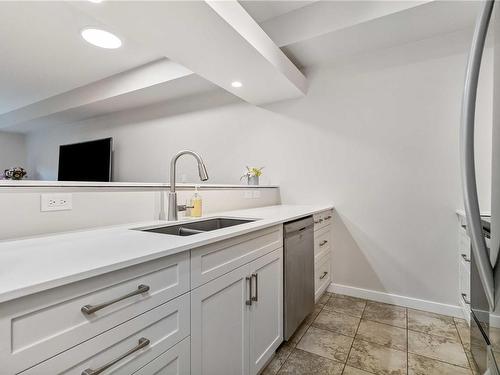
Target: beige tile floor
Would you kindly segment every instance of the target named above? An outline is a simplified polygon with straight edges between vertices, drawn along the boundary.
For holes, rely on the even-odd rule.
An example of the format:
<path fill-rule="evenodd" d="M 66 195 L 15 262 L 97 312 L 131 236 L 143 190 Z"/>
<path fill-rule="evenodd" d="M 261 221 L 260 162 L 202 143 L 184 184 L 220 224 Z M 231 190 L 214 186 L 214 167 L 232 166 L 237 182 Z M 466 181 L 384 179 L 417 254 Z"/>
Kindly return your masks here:
<path fill-rule="evenodd" d="M 469 375 L 478 374 L 471 366 L 470 346 L 467 323 L 463 320 L 441 315 L 329 293 L 325 293 L 314 310 L 290 340 L 281 346 L 262 374 L 267 375 L 302 375 L 306 374 L 323 375 Z"/>

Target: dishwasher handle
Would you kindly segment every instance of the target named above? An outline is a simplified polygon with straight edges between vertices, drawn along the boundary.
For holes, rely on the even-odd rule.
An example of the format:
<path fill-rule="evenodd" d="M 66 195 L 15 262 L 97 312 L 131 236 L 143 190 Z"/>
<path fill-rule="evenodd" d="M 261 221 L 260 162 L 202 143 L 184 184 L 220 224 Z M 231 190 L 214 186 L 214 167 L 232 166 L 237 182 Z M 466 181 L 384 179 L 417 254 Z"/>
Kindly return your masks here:
<path fill-rule="evenodd" d="M 309 217 L 284 224 L 284 233 L 285 237 L 288 237 L 296 235 L 309 229 L 312 229 L 314 225 L 314 221 L 312 216 L 309 216 Z"/>

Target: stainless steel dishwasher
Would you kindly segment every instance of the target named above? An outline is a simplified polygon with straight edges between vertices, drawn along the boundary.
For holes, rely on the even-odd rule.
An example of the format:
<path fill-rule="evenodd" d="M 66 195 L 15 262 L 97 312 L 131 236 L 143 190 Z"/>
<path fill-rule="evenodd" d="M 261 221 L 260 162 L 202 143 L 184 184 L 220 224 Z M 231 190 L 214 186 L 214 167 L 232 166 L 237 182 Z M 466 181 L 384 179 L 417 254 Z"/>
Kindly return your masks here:
<path fill-rule="evenodd" d="M 304 320 L 314 309 L 314 238 L 313 219 L 311 216 L 284 224 L 284 339 L 288 340 L 293 334 Z"/>

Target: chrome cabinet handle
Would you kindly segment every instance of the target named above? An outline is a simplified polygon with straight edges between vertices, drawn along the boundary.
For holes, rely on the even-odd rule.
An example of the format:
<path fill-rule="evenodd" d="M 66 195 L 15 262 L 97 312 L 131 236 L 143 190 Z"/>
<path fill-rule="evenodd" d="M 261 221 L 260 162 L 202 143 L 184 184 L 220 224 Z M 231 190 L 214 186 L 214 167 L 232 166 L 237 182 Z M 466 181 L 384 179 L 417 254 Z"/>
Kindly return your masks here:
<path fill-rule="evenodd" d="M 319 245 L 321 247 L 328 243 L 328 241 L 327 240 L 323 240 Z"/>
<path fill-rule="evenodd" d="M 80 374 L 82 375 L 96 375 L 100 374 L 112 366 L 128 356 L 141 349 L 149 345 L 150 344 L 150 340 L 146 338 L 143 337 L 138 340 L 138 345 L 117 358 L 102 366 L 96 369 L 93 369 L 89 368 L 85 370 Z"/>
<path fill-rule="evenodd" d="M 461 176 L 467 227 L 471 236 L 472 249 L 480 279 L 490 308 L 493 312 L 495 306 L 493 268 L 490 262 L 482 230 L 477 190 L 476 180 L 474 150 L 474 138 L 476 99 L 481 61 L 490 20 L 494 5 L 494 1 L 488 0 L 482 2 L 477 19 L 467 64 L 462 105 L 460 142 Z"/>
<path fill-rule="evenodd" d="M 324 218 L 326 219 L 323 220 L 327 221 L 325 220 L 329 220 L 333 217 L 330 215 Z"/>
<path fill-rule="evenodd" d="M 462 293 L 461 295 L 463 300 L 465 304 L 469 305 L 471 304 L 470 300 L 467 299 L 467 295 L 466 293 Z"/>
<path fill-rule="evenodd" d="M 319 223 L 323 222 L 323 219 L 319 219 L 313 222 L 316 224 L 320 224 Z"/>
<path fill-rule="evenodd" d="M 462 259 L 463 258 L 465 262 L 471 262 L 470 258 L 468 258 L 466 254 L 461 254 Z"/>
<path fill-rule="evenodd" d="M 137 290 L 134 291 L 125 295 L 104 303 L 96 305 L 86 305 L 81 308 L 82 313 L 89 315 L 94 313 L 113 304 L 133 296 L 148 292 L 150 289 L 150 287 L 146 285 L 139 285 L 137 289 Z"/>
<path fill-rule="evenodd" d="M 328 273 L 327 271 L 324 271 L 323 275 L 318 278 L 320 279 L 324 279 Z"/>
<path fill-rule="evenodd" d="M 247 301 L 246 299 L 246 305 L 251 306 L 252 304 L 252 299 L 253 301 L 252 294 L 253 294 L 252 289 L 252 278 L 250 277 L 246 277 L 246 280 L 249 284 L 249 297 Z"/>
<path fill-rule="evenodd" d="M 252 301 L 258 301 L 258 275 L 259 274 L 255 273 L 251 275 L 252 279 L 255 278 L 255 296 L 252 296 Z"/>

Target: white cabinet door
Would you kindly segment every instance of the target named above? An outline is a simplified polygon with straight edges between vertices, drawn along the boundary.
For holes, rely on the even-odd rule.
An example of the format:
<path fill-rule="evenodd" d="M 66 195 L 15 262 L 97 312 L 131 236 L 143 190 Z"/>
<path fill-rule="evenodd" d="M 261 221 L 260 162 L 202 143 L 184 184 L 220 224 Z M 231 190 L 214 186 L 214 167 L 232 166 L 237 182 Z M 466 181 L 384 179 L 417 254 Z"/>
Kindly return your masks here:
<path fill-rule="evenodd" d="M 248 320 L 249 309 L 246 303 L 249 297 L 248 286 L 249 266 L 245 265 L 216 279 L 209 282 L 196 289 L 192 290 L 191 295 L 192 308 L 191 313 L 191 368 L 192 374 L 201 375 L 245 375 L 249 373 Z"/>
<path fill-rule="evenodd" d="M 250 307 L 250 374 L 257 374 L 272 356 L 277 348 L 283 340 L 283 272 L 282 274 L 283 261 L 282 257 L 283 249 L 281 248 L 270 253 L 254 261 L 250 264 L 250 268 L 252 281 L 252 303 Z"/>

